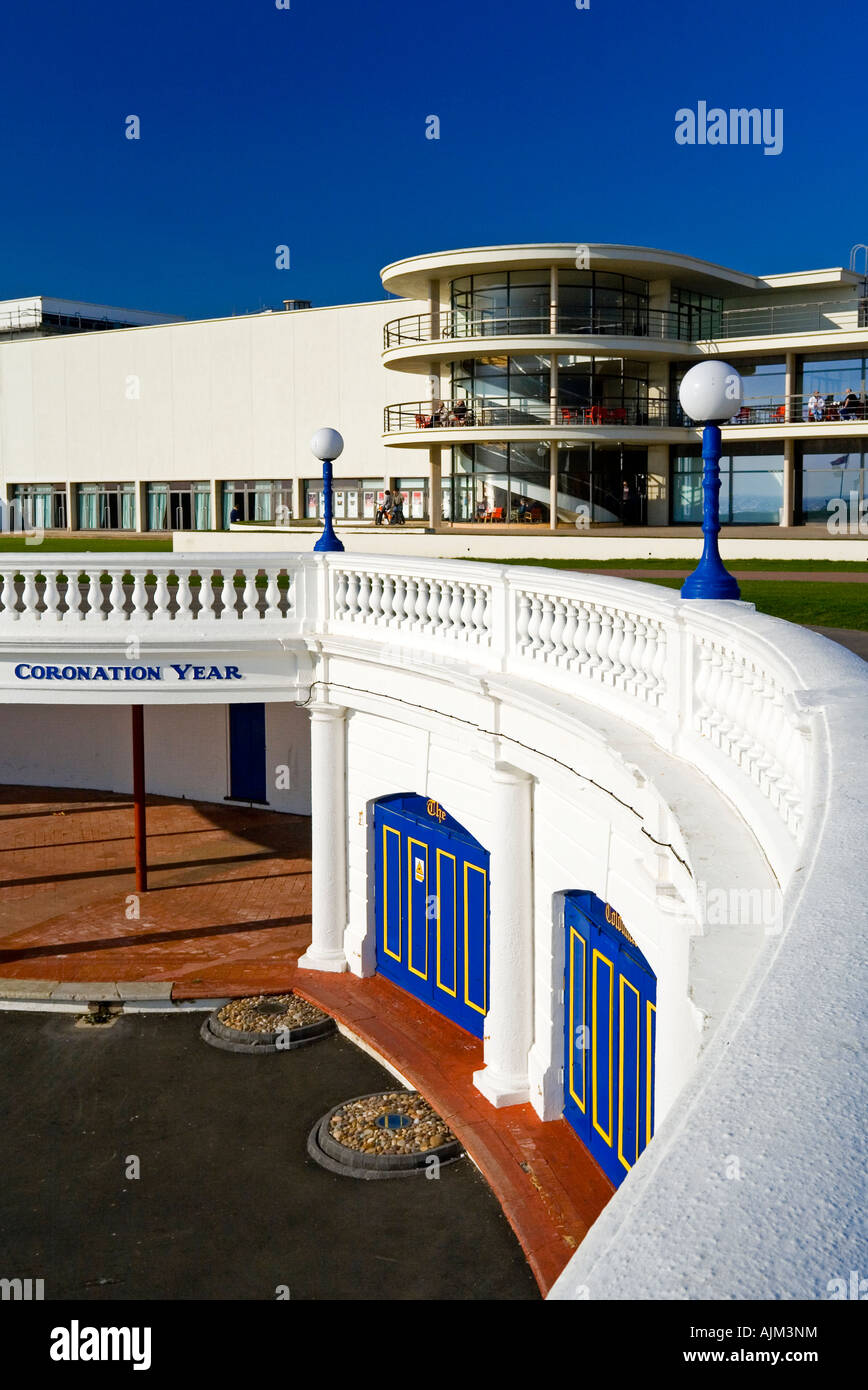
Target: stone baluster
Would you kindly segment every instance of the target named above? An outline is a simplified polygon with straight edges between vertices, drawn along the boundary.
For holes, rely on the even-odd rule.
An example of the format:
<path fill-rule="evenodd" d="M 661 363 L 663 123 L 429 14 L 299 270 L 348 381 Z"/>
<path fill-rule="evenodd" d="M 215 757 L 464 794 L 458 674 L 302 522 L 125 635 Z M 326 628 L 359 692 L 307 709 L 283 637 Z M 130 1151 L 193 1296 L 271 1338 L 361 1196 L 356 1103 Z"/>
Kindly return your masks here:
<path fill-rule="evenodd" d="M 656 707 L 664 703 L 667 696 L 667 660 L 668 652 L 666 627 L 661 623 L 655 621 L 654 625 L 655 637 L 655 647 L 654 658 L 651 669 L 654 684 L 651 696 L 651 703 Z"/>
<path fill-rule="evenodd" d="M 394 614 L 395 577 L 390 574 L 385 574 L 381 577 L 380 602 L 380 612 L 382 625 L 387 628 L 391 626 Z"/>
<path fill-rule="evenodd" d="M 612 666 L 608 653 L 613 627 L 611 610 L 603 607 L 600 611 L 600 621 L 601 625 L 597 643 L 597 668 L 595 673 L 603 684 L 607 684 Z"/>
<path fill-rule="evenodd" d="M 574 645 L 578 624 L 576 603 L 567 598 L 563 603 L 563 620 L 558 639 L 560 648 L 556 656 L 557 663 L 560 668 L 569 668 L 574 656 Z"/>
<path fill-rule="evenodd" d="M 546 595 L 540 597 L 539 601 L 541 606 L 541 617 L 535 655 L 544 662 L 554 650 L 554 643 L 551 635 L 553 630 L 555 614 L 553 601 Z"/>
<path fill-rule="evenodd" d="M 176 601 L 176 619 L 191 619 L 192 595 L 190 585 L 190 568 L 176 569 L 177 583 L 175 595 Z"/>
<path fill-rule="evenodd" d="M 632 614 L 625 612 L 620 615 L 622 630 L 618 658 L 621 667 L 619 683 L 626 692 L 632 696 L 635 692 L 635 686 L 637 673 L 635 668 L 634 655 L 637 623 Z"/>
<path fill-rule="evenodd" d="M 621 678 L 625 669 L 621 659 L 621 651 L 624 635 L 624 623 L 622 613 L 618 610 L 611 610 L 612 633 L 607 655 L 610 663 L 609 682 L 618 687 L 621 683 Z"/>
<path fill-rule="evenodd" d="M 542 602 L 538 595 L 531 595 L 531 608 L 528 631 L 529 644 L 527 650 L 530 657 L 535 657 L 539 647 L 539 638 L 542 622 Z"/>
<path fill-rule="evenodd" d="M 382 606 L 383 584 L 382 578 L 378 572 L 374 572 L 371 576 L 370 583 L 370 592 L 368 603 L 369 618 L 372 626 L 378 625 L 382 617 Z"/>
<path fill-rule="evenodd" d="M 45 582 L 43 598 L 45 617 L 52 617 L 58 622 L 63 616 L 59 610 L 60 596 L 55 569 L 45 569 Z"/>
<path fill-rule="evenodd" d="M 588 656 L 586 671 L 589 678 L 593 680 L 597 679 L 601 664 L 601 658 L 599 654 L 599 645 L 602 634 L 602 611 L 596 603 L 591 602 L 587 605 L 588 617 L 588 631 L 586 641 Z"/>
<path fill-rule="evenodd" d="M 481 645 L 486 643 L 489 636 L 488 624 L 489 620 L 490 592 L 487 586 L 477 584 L 474 588 L 474 601 L 472 619 L 477 643 Z"/>
<path fill-rule="evenodd" d="M 265 594 L 265 620 L 280 620 L 282 616 L 280 607 L 281 599 L 281 592 L 279 582 L 279 569 L 275 569 L 268 572 Z M 346 574 L 342 570 L 341 578 L 344 588 L 343 602 L 345 607 Z"/>
<path fill-rule="evenodd" d="M 87 597 L 88 609 L 86 615 L 82 612 L 82 617 L 86 617 L 90 620 L 104 620 L 106 615 L 102 612 L 102 599 L 101 570 L 99 566 L 92 564 L 90 568 Z"/>
<path fill-rule="evenodd" d="M 246 570 L 244 587 L 242 593 L 242 620 L 253 621 L 259 618 L 258 606 L 259 591 L 257 585 L 258 570 L 254 567 L 250 567 Z"/>
<path fill-rule="evenodd" d="M 126 597 L 123 585 L 123 567 L 119 566 L 112 571 L 110 589 L 108 598 L 109 608 L 106 619 L 111 623 L 116 623 L 126 620 L 125 607 Z"/>
<path fill-rule="evenodd" d="M 349 581 L 349 576 L 346 570 L 342 569 L 335 572 L 335 616 L 338 620 L 342 620 L 347 616 L 348 610 L 347 596 Z"/>
<path fill-rule="evenodd" d="M 452 602 L 452 589 L 450 581 L 444 579 L 439 581 L 439 585 L 441 594 L 439 606 L 439 616 L 440 622 L 438 630 L 440 634 L 447 633 L 451 636 L 451 626 L 450 617 Z"/>
<path fill-rule="evenodd" d="M 28 567 L 24 572 L 24 585 L 22 595 L 22 617 L 30 617 L 38 619 L 41 615 L 38 608 L 38 600 L 34 568 Z"/>
<path fill-rule="evenodd" d="M 516 642 L 519 653 L 523 654 L 531 646 L 530 627 L 530 621 L 532 613 L 531 597 L 523 591 L 518 594 L 518 606 L 516 630 Z"/>
<path fill-rule="evenodd" d="M 360 577 L 358 571 L 354 570 L 348 573 L 347 589 L 346 593 L 347 615 L 350 622 L 355 621 L 359 616 L 361 610 L 359 598 L 360 588 Z"/>
<path fill-rule="evenodd" d="M 209 567 L 205 567 L 199 571 L 200 584 L 198 590 L 198 600 L 199 606 L 196 620 L 213 620 L 216 616 L 214 605 L 213 574 Z"/>
<path fill-rule="evenodd" d="M 425 633 L 429 630 L 430 620 L 431 584 L 428 577 L 420 576 L 418 580 L 416 599 L 416 620 L 413 628 L 421 634 Z"/>
<path fill-rule="evenodd" d="M 3 583 L 2 592 L 0 592 L 0 599 L 3 605 L 3 615 L 6 620 L 18 621 L 20 616 L 17 607 L 17 597 L 15 585 L 15 568 L 10 571 L 4 572 L 2 577 Z"/>
<path fill-rule="evenodd" d="M 366 625 L 370 623 L 372 618 L 371 601 L 371 577 L 369 571 L 360 571 L 358 577 L 359 582 L 358 593 L 358 611 L 360 621 Z"/>

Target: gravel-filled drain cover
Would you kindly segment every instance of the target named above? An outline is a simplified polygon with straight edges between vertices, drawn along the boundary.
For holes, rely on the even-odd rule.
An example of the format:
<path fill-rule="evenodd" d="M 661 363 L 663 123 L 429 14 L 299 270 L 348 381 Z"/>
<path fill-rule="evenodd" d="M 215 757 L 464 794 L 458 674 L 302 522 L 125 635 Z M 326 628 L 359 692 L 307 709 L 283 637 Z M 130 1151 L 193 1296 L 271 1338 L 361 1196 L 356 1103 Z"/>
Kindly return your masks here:
<path fill-rule="evenodd" d="M 335 1107 L 317 1123 L 308 1138 L 308 1153 L 330 1171 L 358 1178 L 381 1178 L 407 1176 L 431 1171 L 432 1167 L 453 1161 L 461 1156 L 461 1146 L 444 1121 L 417 1091 L 379 1092 L 349 1100 Z"/>
<path fill-rule="evenodd" d="M 272 996 L 259 995 L 230 1001 L 210 1014 L 201 1027 L 201 1037 L 211 1045 L 234 1052 L 265 1054 L 291 1050 L 313 1042 L 335 1031 L 335 1021 L 320 1009 L 296 995 L 290 993 Z"/>

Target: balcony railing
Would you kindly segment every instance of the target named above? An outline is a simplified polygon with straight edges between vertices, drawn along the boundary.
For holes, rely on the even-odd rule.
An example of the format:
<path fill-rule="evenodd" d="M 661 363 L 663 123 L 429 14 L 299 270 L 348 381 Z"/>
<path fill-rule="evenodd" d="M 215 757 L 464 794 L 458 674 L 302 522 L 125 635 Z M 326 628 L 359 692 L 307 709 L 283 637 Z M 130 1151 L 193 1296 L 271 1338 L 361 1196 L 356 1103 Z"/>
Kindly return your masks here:
<path fill-rule="evenodd" d="M 384 328 L 385 350 L 406 345 L 494 336 L 627 336 L 669 340 L 695 340 L 711 337 L 719 322 L 719 315 L 697 310 L 613 309 L 591 312 L 560 312 L 552 319 L 547 311 L 535 314 L 480 310 L 452 313 L 410 315 L 391 321 Z"/>
<path fill-rule="evenodd" d="M 868 399 L 854 397 L 848 401 L 836 401 L 831 397 L 820 399 L 816 396 L 798 394 L 798 395 L 755 398 L 745 403 L 726 425 L 779 425 L 805 423 L 842 423 L 868 421 Z M 689 419 L 674 402 L 672 424 L 691 426 L 698 423 Z"/>
<path fill-rule="evenodd" d="M 537 426 L 549 428 L 553 426 L 667 426 L 670 422 L 669 402 L 664 397 L 645 401 L 629 400 L 613 400 L 597 403 L 558 405 L 517 397 L 491 397 L 457 401 L 414 402 L 389 405 L 384 411 L 384 433 L 392 433 L 426 429 Z"/>
<path fill-rule="evenodd" d="M 786 336 L 799 333 L 848 331 L 861 325 L 861 319 L 856 301 L 837 301 L 791 304 L 724 310 L 718 331 L 707 336 L 727 339 L 758 336 Z"/>
<path fill-rule="evenodd" d="M 410 315 L 389 322 L 384 329 L 384 350 L 417 344 L 493 336 L 625 336 L 692 342 L 760 336 L 782 336 L 812 332 L 842 332 L 868 326 L 868 300 L 769 305 L 718 312 L 684 307 L 680 310 L 638 309 L 616 309 L 588 312 L 558 312 L 553 319 L 547 311 L 534 314 L 482 310 Z"/>

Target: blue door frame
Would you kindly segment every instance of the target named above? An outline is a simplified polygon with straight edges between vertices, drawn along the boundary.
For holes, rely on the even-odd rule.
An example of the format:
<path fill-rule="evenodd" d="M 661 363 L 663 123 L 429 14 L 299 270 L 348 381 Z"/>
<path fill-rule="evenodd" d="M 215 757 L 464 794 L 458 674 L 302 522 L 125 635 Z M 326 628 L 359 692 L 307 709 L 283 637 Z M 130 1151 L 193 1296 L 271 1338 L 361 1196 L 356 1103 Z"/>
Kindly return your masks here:
<path fill-rule="evenodd" d="M 229 799 L 267 804 L 266 750 L 265 735 L 265 704 L 233 704 L 229 706 L 230 780 Z"/>
<path fill-rule="evenodd" d="M 578 892 L 562 894 L 565 948 L 564 1116 L 614 1185 L 618 1186 L 652 1137 L 654 1121 L 654 1061 L 656 1030 L 656 977 L 615 910 L 592 893 Z"/>
<path fill-rule="evenodd" d="M 380 799 L 374 806 L 374 899 L 378 972 L 481 1039 L 488 1006 L 489 974 L 489 853 L 436 802 L 414 795 L 401 794 Z"/>

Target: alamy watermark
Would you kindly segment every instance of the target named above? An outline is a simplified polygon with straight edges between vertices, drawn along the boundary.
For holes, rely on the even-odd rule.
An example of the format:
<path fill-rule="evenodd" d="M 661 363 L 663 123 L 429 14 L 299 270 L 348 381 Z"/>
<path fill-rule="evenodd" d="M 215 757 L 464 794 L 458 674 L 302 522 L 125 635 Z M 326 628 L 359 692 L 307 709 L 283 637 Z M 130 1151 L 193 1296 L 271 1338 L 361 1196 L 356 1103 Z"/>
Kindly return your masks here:
<path fill-rule="evenodd" d="M 708 107 L 706 101 L 698 101 L 696 112 L 691 108 L 681 108 L 675 112 L 675 142 L 682 145 L 762 145 L 764 155 L 778 156 L 783 150 L 783 108 L 732 108 Z"/>

